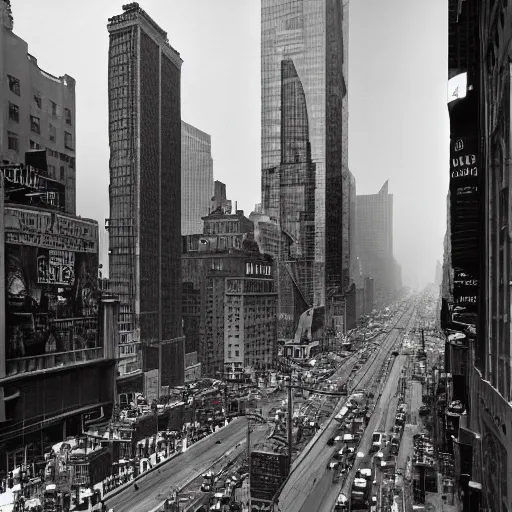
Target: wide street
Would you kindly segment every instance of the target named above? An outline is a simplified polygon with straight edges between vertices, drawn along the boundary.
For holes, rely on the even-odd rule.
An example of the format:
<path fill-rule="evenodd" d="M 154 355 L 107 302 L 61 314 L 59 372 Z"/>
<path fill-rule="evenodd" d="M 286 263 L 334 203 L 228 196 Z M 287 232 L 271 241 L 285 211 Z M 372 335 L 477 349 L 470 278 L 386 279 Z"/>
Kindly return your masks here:
<path fill-rule="evenodd" d="M 294 469 L 279 498 L 279 508 L 285 512 L 313 511 L 325 510 L 330 512 L 340 491 L 340 484 L 332 484 L 332 472 L 325 469 L 334 449 L 327 447 L 327 440 L 334 435 L 338 425 L 336 420 L 332 420 L 309 452 Z M 375 353 L 357 373 L 354 378 L 354 382 L 349 386 L 353 389 L 365 389 L 377 376 L 379 371 L 389 355 L 392 348 L 401 337 L 414 316 L 415 308 L 411 305 L 398 320 L 395 326 L 386 334 L 379 339 L 380 346 Z M 375 427 L 379 425 L 382 416 L 395 390 L 405 358 L 400 355 L 395 361 L 379 402 L 366 429 L 361 442 L 364 449 L 368 443 Z"/>
<path fill-rule="evenodd" d="M 192 445 L 188 450 L 137 481 L 140 490 L 135 491 L 133 485 L 107 501 L 108 508 L 113 508 L 115 512 L 146 512 L 152 509 L 165 500 L 172 489 L 180 488 L 191 480 L 198 476 L 231 448 L 245 441 L 247 430 L 247 420 L 243 418 L 238 418 L 219 431 Z M 258 438 L 264 436 L 264 431 L 255 431 L 252 436 Z M 220 440 L 221 444 L 215 444 Z"/>

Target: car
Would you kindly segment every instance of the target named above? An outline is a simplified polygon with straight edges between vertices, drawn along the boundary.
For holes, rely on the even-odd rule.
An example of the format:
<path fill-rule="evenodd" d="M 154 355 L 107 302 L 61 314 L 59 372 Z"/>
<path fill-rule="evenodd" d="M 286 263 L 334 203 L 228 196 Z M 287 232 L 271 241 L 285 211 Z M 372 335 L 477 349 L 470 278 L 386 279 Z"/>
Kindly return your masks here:
<path fill-rule="evenodd" d="M 399 352 L 395 350 L 395 351 L 392 352 L 392 356 L 396 357 L 397 356 L 399 355 Z"/>
<path fill-rule="evenodd" d="M 221 444 L 221 440 L 217 440 L 216 443 L 217 444 Z"/>
<path fill-rule="evenodd" d="M 327 442 L 327 445 L 331 447 L 334 446 L 335 442 L 335 440 L 332 436 Z"/>

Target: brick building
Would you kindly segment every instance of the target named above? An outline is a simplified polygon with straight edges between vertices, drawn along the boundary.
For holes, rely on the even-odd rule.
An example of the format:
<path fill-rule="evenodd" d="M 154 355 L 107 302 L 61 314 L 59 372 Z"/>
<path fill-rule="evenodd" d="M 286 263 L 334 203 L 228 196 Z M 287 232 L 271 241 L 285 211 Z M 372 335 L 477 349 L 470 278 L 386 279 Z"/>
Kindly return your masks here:
<path fill-rule="evenodd" d="M 269 368 L 274 362 L 277 352 L 276 318 L 277 292 L 274 287 L 274 274 L 271 256 L 261 254 L 255 241 L 253 223 L 243 215 L 243 211 L 238 211 L 234 214 L 225 214 L 220 207 L 217 211 L 204 218 L 204 234 L 184 237 L 183 257 L 184 327 L 188 347 L 193 348 L 197 344 L 202 374 L 213 377 L 240 378 L 246 368 Z"/>

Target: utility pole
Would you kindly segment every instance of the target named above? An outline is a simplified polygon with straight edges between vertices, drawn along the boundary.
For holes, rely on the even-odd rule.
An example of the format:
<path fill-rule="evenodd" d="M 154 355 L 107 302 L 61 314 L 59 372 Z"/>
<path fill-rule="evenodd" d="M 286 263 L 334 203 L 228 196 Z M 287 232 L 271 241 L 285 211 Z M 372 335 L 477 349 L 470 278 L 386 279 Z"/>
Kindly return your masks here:
<path fill-rule="evenodd" d="M 292 385 L 291 374 L 289 378 L 288 393 L 288 449 L 289 467 L 289 471 L 291 470 L 292 458 L 292 418 L 293 414 L 292 391 Z"/>
<path fill-rule="evenodd" d="M 249 506 L 249 511 L 253 510 L 252 509 L 251 496 L 251 427 L 250 420 L 248 417 L 247 432 L 247 450 L 248 472 L 249 494 L 249 498 L 248 502 Z"/>

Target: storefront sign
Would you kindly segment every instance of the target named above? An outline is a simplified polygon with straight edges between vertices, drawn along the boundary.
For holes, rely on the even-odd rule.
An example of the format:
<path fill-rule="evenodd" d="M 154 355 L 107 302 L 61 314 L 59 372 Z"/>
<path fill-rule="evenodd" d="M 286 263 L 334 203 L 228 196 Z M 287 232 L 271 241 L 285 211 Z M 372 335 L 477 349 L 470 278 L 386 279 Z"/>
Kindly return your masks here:
<path fill-rule="evenodd" d="M 98 226 L 96 222 L 68 217 L 57 213 L 44 211 L 35 211 L 21 208 L 5 207 L 5 229 L 6 243 L 34 246 L 51 249 L 94 253 L 98 251 Z"/>

